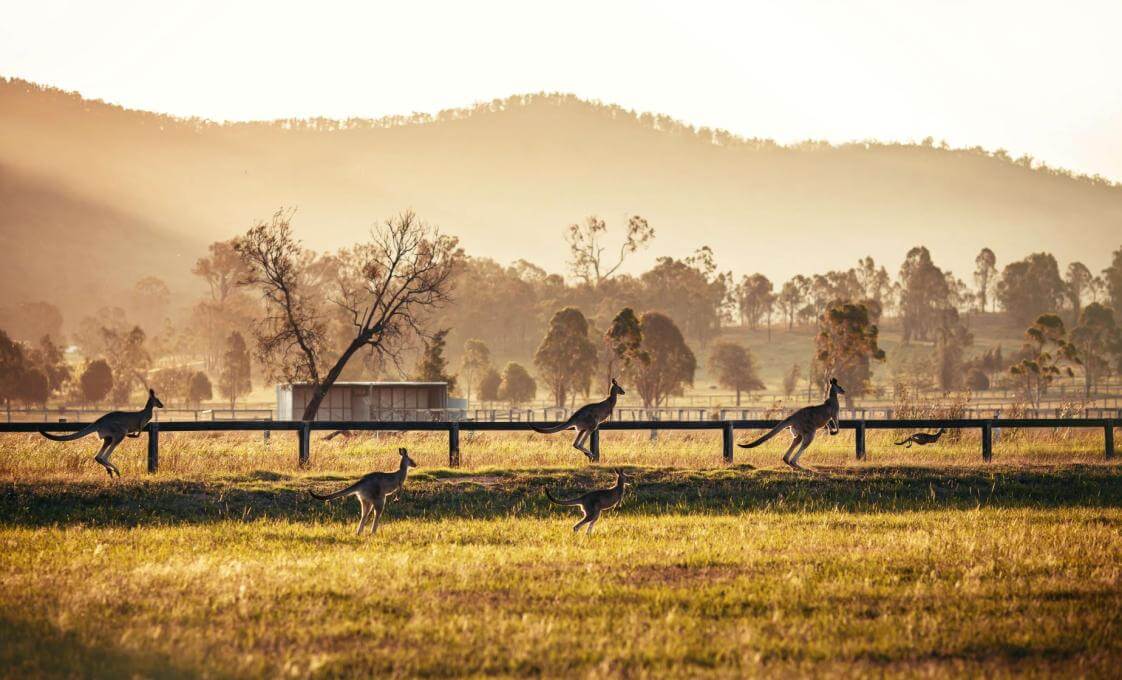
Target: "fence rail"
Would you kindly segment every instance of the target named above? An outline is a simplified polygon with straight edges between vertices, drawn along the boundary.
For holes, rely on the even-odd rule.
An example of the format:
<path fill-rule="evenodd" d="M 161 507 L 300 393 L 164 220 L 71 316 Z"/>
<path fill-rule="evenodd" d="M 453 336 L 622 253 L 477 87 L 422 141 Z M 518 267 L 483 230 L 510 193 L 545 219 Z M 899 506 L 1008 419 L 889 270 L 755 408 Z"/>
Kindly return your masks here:
<path fill-rule="evenodd" d="M 311 435 L 312 430 L 405 431 L 448 432 L 449 466 L 460 466 L 460 431 L 532 431 L 532 427 L 554 424 L 543 422 L 463 421 L 229 421 L 174 421 L 152 422 L 145 429 L 147 436 L 148 471 L 155 474 L 159 466 L 159 436 L 161 432 L 295 431 L 298 439 L 298 462 L 302 467 L 310 461 Z M 844 419 L 838 424 L 841 428 L 855 430 L 855 453 L 857 460 L 866 460 L 866 430 L 923 429 L 938 428 L 980 430 L 982 459 L 987 462 L 992 460 L 994 431 L 1006 428 L 1065 428 L 1102 429 L 1104 438 L 1104 456 L 1108 461 L 1114 457 L 1114 428 L 1122 422 L 1112 418 L 965 418 L 957 419 L 920 418 L 865 420 Z M 685 420 L 607 421 L 599 427 L 604 431 L 717 430 L 722 431 L 722 459 L 732 464 L 736 430 L 761 430 L 773 428 L 780 421 L 773 419 L 745 420 Z M 72 432 L 82 428 L 83 423 L 35 422 L 0 423 L 0 433 Z M 599 461 L 600 433 L 594 430 L 588 444 L 595 460 Z"/>

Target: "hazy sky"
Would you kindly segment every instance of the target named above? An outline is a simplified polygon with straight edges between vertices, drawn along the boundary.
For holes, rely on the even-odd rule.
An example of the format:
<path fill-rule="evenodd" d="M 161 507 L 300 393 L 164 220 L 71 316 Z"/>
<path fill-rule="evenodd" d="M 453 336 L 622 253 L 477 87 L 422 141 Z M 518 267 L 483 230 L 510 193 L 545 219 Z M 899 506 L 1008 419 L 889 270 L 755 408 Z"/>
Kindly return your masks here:
<path fill-rule="evenodd" d="M 816 1 L 732 2 L 415 2 L 181 2 L 16 2 L 0 1 L 0 75 L 26 78 L 135 108 L 221 119 L 375 116 L 460 106 L 516 93 L 558 91 L 672 116 L 688 122 L 786 142 L 805 138 L 917 140 L 929 135 L 957 146 L 981 145 L 1030 155 L 1057 165 L 1122 181 L 1122 0 L 1095 2 Z"/>

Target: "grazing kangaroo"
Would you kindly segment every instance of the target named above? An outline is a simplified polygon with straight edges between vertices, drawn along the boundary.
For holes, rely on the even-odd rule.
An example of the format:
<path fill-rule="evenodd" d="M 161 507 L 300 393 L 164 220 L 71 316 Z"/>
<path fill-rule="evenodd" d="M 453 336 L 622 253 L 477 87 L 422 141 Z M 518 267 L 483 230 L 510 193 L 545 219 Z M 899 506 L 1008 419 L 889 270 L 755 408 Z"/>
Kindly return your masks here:
<path fill-rule="evenodd" d="M 583 519 L 573 526 L 573 531 L 578 531 L 582 525 L 587 524 L 587 535 L 591 534 L 594 525 L 603 511 L 616 507 L 622 499 L 627 478 L 623 470 L 616 470 L 617 477 L 616 484 L 610 488 L 591 491 L 570 500 L 560 500 L 551 495 L 547 488 L 545 492 L 548 499 L 555 504 L 569 506 L 580 506 L 583 513 Z"/>
<path fill-rule="evenodd" d="M 591 462 L 596 462 L 598 458 L 583 444 L 587 439 L 602 423 L 610 418 L 614 410 L 618 396 L 626 394 L 622 387 L 612 377 L 610 388 L 610 395 L 603 401 L 585 405 L 573 413 L 566 421 L 550 427 L 544 427 L 530 426 L 538 433 L 554 433 L 569 429 L 577 429 L 577 435 L 573 443 L 573 447 L 585 454 Z"/>
<path fill-rule="evenodd" d="M 56 435 L 46 432 L 40 432 L 44 437 L 56 441 L 72 441 L 96 432 L 103 441 L 101 448 L 94 460 L 105 468 L 111 479 L 115 474 L 119 479 L 120 473 L 117 467 L 109 461 L 111 454 L 126 436 L 134 438 L 139 437 L 140 431 L 151 421 L 154 407 L 164 408 L 164 404 L 157 398 L 153 390 L 149 389 L 148 399 L 143 409 L 139 411 L 116 411 L 105 414 L 82 429 L 66 435 Z"/>
<path fill-rule="evenodd" d="M 910 448 L 913 443 L 921 446 L 936 443 L 945 431 L 945 428 L 941 428 L 934 433 L 917 432 L 902 440 L 894 443 L 898 446 L 905 445 L 905 448 Z"/>
<path fill-rule="evenodd" d="M 782 421 L 767 433 L 752 442 L 737 445 L 743 448 L 753 448 L 767 441 L 784 429 L 789 429 L 793 437 L 793 442 L 783 457 L 783 461 L 792 467 L 802 469 L 797 460 L 813 440 L 818 429 L 825 427 L 832 436 L 839 431 L 838 420 L 839 405 L 837 395 L 846 393 L 835 378 L 831 378 L 828 394 L 824 403 L 799 409 Z"/>
<path fill-rule="evenodd" d="M 377 472 L 369 473 L 353 484 L 341 490 L 324 495 L 309 491 L 310 495 L 317 499 L 327 501 L 346 496 L 355 495 L 360 503 L 361 513 L 356 535 L 361 534 L 372 510 L 375 515 L 370 531 L 371 535 L 375 533 L 385 506 L 386 499 L 399 491 L 405 482 L 409 468 L 418 466 L 409 456 L 406 448 L 398 448 L 401 459 L 399 469 L 394 472 Z"/>

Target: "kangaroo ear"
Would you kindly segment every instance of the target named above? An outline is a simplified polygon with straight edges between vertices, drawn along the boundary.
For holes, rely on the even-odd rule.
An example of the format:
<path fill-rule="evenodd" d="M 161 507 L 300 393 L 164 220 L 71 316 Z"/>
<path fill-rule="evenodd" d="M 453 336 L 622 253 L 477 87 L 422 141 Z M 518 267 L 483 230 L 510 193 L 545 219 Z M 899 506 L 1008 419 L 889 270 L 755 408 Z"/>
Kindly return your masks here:
<path fill-rule="evenodd" d="M 399 447 L 399 455 L 404 456 L 408 455 L 407 454 L 407 449 L 404 447 Z"/>
<path fill-rule="evenodd" d="M 830 384 L 835 385 L 839 384 L 838 383 L 837 379 L 832 377 L 830 380 Z"/>

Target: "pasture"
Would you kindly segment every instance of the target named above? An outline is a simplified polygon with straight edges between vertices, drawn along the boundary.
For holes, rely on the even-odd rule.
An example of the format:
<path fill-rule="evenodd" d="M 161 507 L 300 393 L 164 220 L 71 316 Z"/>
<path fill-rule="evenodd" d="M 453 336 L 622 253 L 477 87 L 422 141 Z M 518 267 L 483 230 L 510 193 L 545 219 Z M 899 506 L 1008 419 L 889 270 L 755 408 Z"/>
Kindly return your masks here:
<path fill-rule="evenodd" d="M 994 464 L 981 464 L 976 434 L 931 450 L 892 447 L 893 433 L 870 433 L 868 462 L 853 461 L 852 431 L 824 440 L 803 457 L 817 474 L 792 473 L 778 462 L 784 440 L 738 455 L 734 466 L 720 464 L 720 432 L 664 434 L 654 443 L 643 434 L 604 433 L 602 466 L 584 466 L 565 438 L 512 434 L 463 437 L 463 469 L 448 469 L 446 436 L 384 434 L 313 443 L 310 468 L 298 469 L 294 436 L 163 434 L 159 475 L 144 475 L 144 440 L 130 440 L 113 456 L 125 477 L 112 483 L 92 461 L 93 439 L 60 445 L 34 436 L 6 435 L 0 450 L 0 668 L 8 676 L 271 677 L 526 675 L 589 677 L 819 675 L 1113 675 L 1122 656 L 1122 480 L 1116 465 L 1102 462 L 1101 433 L 1057 432 L 1004 435 L 995 445 Z M 338 488 L 361 472 L 392 468 L 400 444 L 420 463 L 374 536 L 354 537 L 355 501 L 316 502 L 303 492 Z M 565 495 L 610 483 L 612 465 L 628 466 L 637 479 L 621 507 L 605 515 L 591 537 L 572 534 L 576 513 L 547 503 L 543 488 Z"/>

